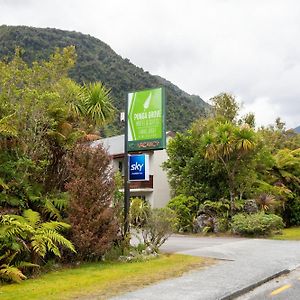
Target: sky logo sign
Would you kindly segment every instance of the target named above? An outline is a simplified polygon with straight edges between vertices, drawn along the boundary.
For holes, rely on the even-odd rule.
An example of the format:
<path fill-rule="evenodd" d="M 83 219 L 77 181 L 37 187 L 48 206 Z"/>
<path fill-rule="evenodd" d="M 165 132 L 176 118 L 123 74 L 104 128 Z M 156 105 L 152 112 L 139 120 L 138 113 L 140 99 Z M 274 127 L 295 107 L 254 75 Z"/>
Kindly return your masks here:
<path fill-rule="evenodd" d="M 137 155 L 130 155 L 129 158 L 129 180 L 132 181 L 149 181 L 149 155 L 145 154 L 141 154 Z"/>

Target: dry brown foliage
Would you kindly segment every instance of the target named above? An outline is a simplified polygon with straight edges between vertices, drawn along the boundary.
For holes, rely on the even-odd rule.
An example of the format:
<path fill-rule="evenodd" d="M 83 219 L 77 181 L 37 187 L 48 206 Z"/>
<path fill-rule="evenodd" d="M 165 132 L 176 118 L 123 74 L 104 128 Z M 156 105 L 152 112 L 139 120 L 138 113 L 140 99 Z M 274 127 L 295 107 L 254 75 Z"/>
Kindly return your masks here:
<path fill-rule="evenodd" d="M 87 260 L 99 260 L 106 251 L 110 249 L 118 234 L 118 226 L 114 209 L 111 205 L 113 198 L 115 185 L 113 178 L 113 174 L 108 153 L 101 146 L 96 148 L 91 148 L 85 145 L 79 145 L 67 159 L 67 165 L 71 175 L 69 182 L 66 187 L 70 194 L 69 215 L 69 221 L 72 227 L 72 235 L 71 240 L 75 245 L 80 259 Z"/>

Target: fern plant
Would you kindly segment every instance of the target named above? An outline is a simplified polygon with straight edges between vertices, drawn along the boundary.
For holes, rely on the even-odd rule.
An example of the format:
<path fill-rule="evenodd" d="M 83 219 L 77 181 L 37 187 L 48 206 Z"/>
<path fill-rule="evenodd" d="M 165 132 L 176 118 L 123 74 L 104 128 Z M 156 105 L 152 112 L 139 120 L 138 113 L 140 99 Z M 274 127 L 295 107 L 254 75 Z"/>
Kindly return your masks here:
<path fill-rule="evenodd" d="M 12 281 L 18 283 L 25 279 L 26 279 L 26 277 L 22 272 L 21 270 L 16 267 L 5 264 L 1 264 L 0 267 L 0 280 L 3 281 Z"/>
<path fill-rule="evenodd" d="M 62 221 L 66 211 L 68 203 L 68 198 L 66 193 L 62 193 L 57 197 L 46 197 L 43 202 L 41 206 L 42 208 L 42 214 L 51 219 L 51 220 Z"/>
<path fill-rule="evenodd" d="M 0 249 L 0 278 L 5 280 L 9 279 L 17 282 L 25 278 L 21 273 L 17 271 L 25 267 L 36 266 L 39 261 L 39 258 L 44 258 L 47 253 L 52 253 L 56 256 L 60 257 L 61 255 L 59 247 L 66 247 L 75 253 L 75 249 L 72 243 L 61 234 L 61 231 L 71 228 L 69 224 L 57 221 L 43 222 L 39 213 L 30 209 L 24 211 L 23 216 L 15 215 L 4 215 L 0 216 L 0 240 L 1 244 Z M 24 257 L 30 259 L 30 262 L 21 261 Z"/>
<path fill-rule="evenodd" d="M 27 278 L 23 273 L 22 270 L 31 267 L 40 267 L 36 264 L 24 261 L 14 262 L 15 258 L 18 253 L 18 252 L 11 253 L 13 252 L 9 250 L 4 253 L 4 254 L 0 256 L 0 281 L 12 281 L 18 283 Z"/>
<path fill-rule="evenodd" d="M 16 128 L 13 124 L 13 123 L 15 119 L 15 113 L 8 115 L 1 118 L 0 119 L 0 136 L 3 137 L 15 137 L 17 136 L 17 132 Z"/>

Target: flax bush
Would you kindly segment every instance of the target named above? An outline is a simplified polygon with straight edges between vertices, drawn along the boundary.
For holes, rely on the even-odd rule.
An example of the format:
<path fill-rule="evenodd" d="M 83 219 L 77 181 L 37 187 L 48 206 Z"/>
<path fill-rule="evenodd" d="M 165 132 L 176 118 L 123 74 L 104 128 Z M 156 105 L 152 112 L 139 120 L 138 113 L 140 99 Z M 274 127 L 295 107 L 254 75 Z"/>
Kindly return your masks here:
<path fill-rule="evenodd" d="M 281 217 L 274 214 L 267 214 L 263 212 L 252 214 L 246 215 L 248 214 L 238 214 L 233 217 L 231 226 L 234 233 L 236 233 L 247 236 L 266 236 L 271 234 L 272 232 L 281 230 L 284 226 L 283 221 Z"/>

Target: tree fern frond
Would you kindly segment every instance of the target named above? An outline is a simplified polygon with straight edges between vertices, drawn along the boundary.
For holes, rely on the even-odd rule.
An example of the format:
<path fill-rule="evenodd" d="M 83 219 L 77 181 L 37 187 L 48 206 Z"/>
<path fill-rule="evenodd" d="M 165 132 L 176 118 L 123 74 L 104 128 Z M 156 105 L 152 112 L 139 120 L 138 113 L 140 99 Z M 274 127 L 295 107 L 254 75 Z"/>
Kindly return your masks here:
<path fill-rule="evenodd" d="M 69 229 L 72 227 L 68 224 L 63 222 L 54 221 L 50 221 L 52 222 L 46 222 L 42 224 L 41 223 L 41 228 L 55 231 L 59 231 L 67 229 Z"/>
<path fill-rule="evenodd" d="M 43 212 L 49 214 L 51 219 L 62 220 L 62 217 L 59 210 L 58 210 L 52 202 L 52 201 L 48 199 L 47 198 L 43 207 Z"/>
<path fill-rule="evenodd" d="M 5 281 L 12 281 L 18 283 L 27 278 L 18 268 L 4 264 L 0 266 L 0 279 L 1 279 Z"/>
<path fill-rule="evenodd" d="M 10 251 L 6 251 L 3 255 L 0 256 L 0 261 L 6 261 L 7 257 L 8 259 L 9 257 L 11 254 L 11 252 Z"/>
<path fill-rule="evenodd" d="M 4 181 L 1 177 L 0 179 L 0 187 L 4 190 L 10 189 L 9 188 L 9 187 Z"/>
<path fill-rule="evenodd" d="M 13 253 L 12 253 L 7 257 L 6 262 L 6 263 L 10 265 L 12 261 L 13 261 L 17 254 L 17 252 Z"/>
<path fill-rule="evenodd" d="M 15 114 L 12 114 L 1 118 L 0 121 L 0 135 L 7 137 L 13 137 L 17 136 L 17 131 L 16 127 L 12 124 L 15 118 Z"/>
<path fill-rule="evenodd" d="M 51 199 L 52 202 L 55 207 L 61 211 L 62 210 L 67 208 L 68 202 L 68 196 L 65 192 L 60 198 L 55 198 Z"/>
<path fill-rule="evenodd" d="M 43 257 L 45 256 L 47 251 L 46 242 L 45 238 L 39 235 L 35 235 L 32 239 L 31 243 L 33 251 L 39 255 L 39 256 Z"/>
<path fill-rule="evenodd" d="M 3 226 L 0 226 L 0 237 L 6 237 L 8 238 L 14 236 L 12 235 L 19 236 L 20 236 L 25 233 L 33 233 L 34 229 L 30 226 L 22 216 L 14 215 L 4 215 L 0 216 L 0 224 Z"/>
<path fill-rule="evenodd" d="M 47 240 L 51 240 L 53 243 L 58 244 L 67 248 L 74 252 L 76 252 L 73 244 L 67 239 L 57 232 L 52 230 L 44 230 L 43 233 L 43 237 L 47 239 Z M 50 248 L 49 250 L 51 250 Z"/>
<path fill-rule="evenodd" d="M 14 263 L 14 266 L 18 268 L 19 269 L 23 269 L 30 268 L 41 267 L 37 264 L 34 264 L 29 262 L 23 261 L 19 261 L 21 262 Z"/>
<path fill-rule="evenodd" d="M 41 219 L 40 214 L 37 212 L 30 209 L 24 211 L 23 216 L 30 225 L 34 228 L 40 223 Z"/>
<path fill-rule="evenodd" d="M 48 250 L 54 254 L 55 255 L 59 257 L 61 257 L 61 254 L 58 247 L 50 240 L 47 241 L 47 246 Z"/>

